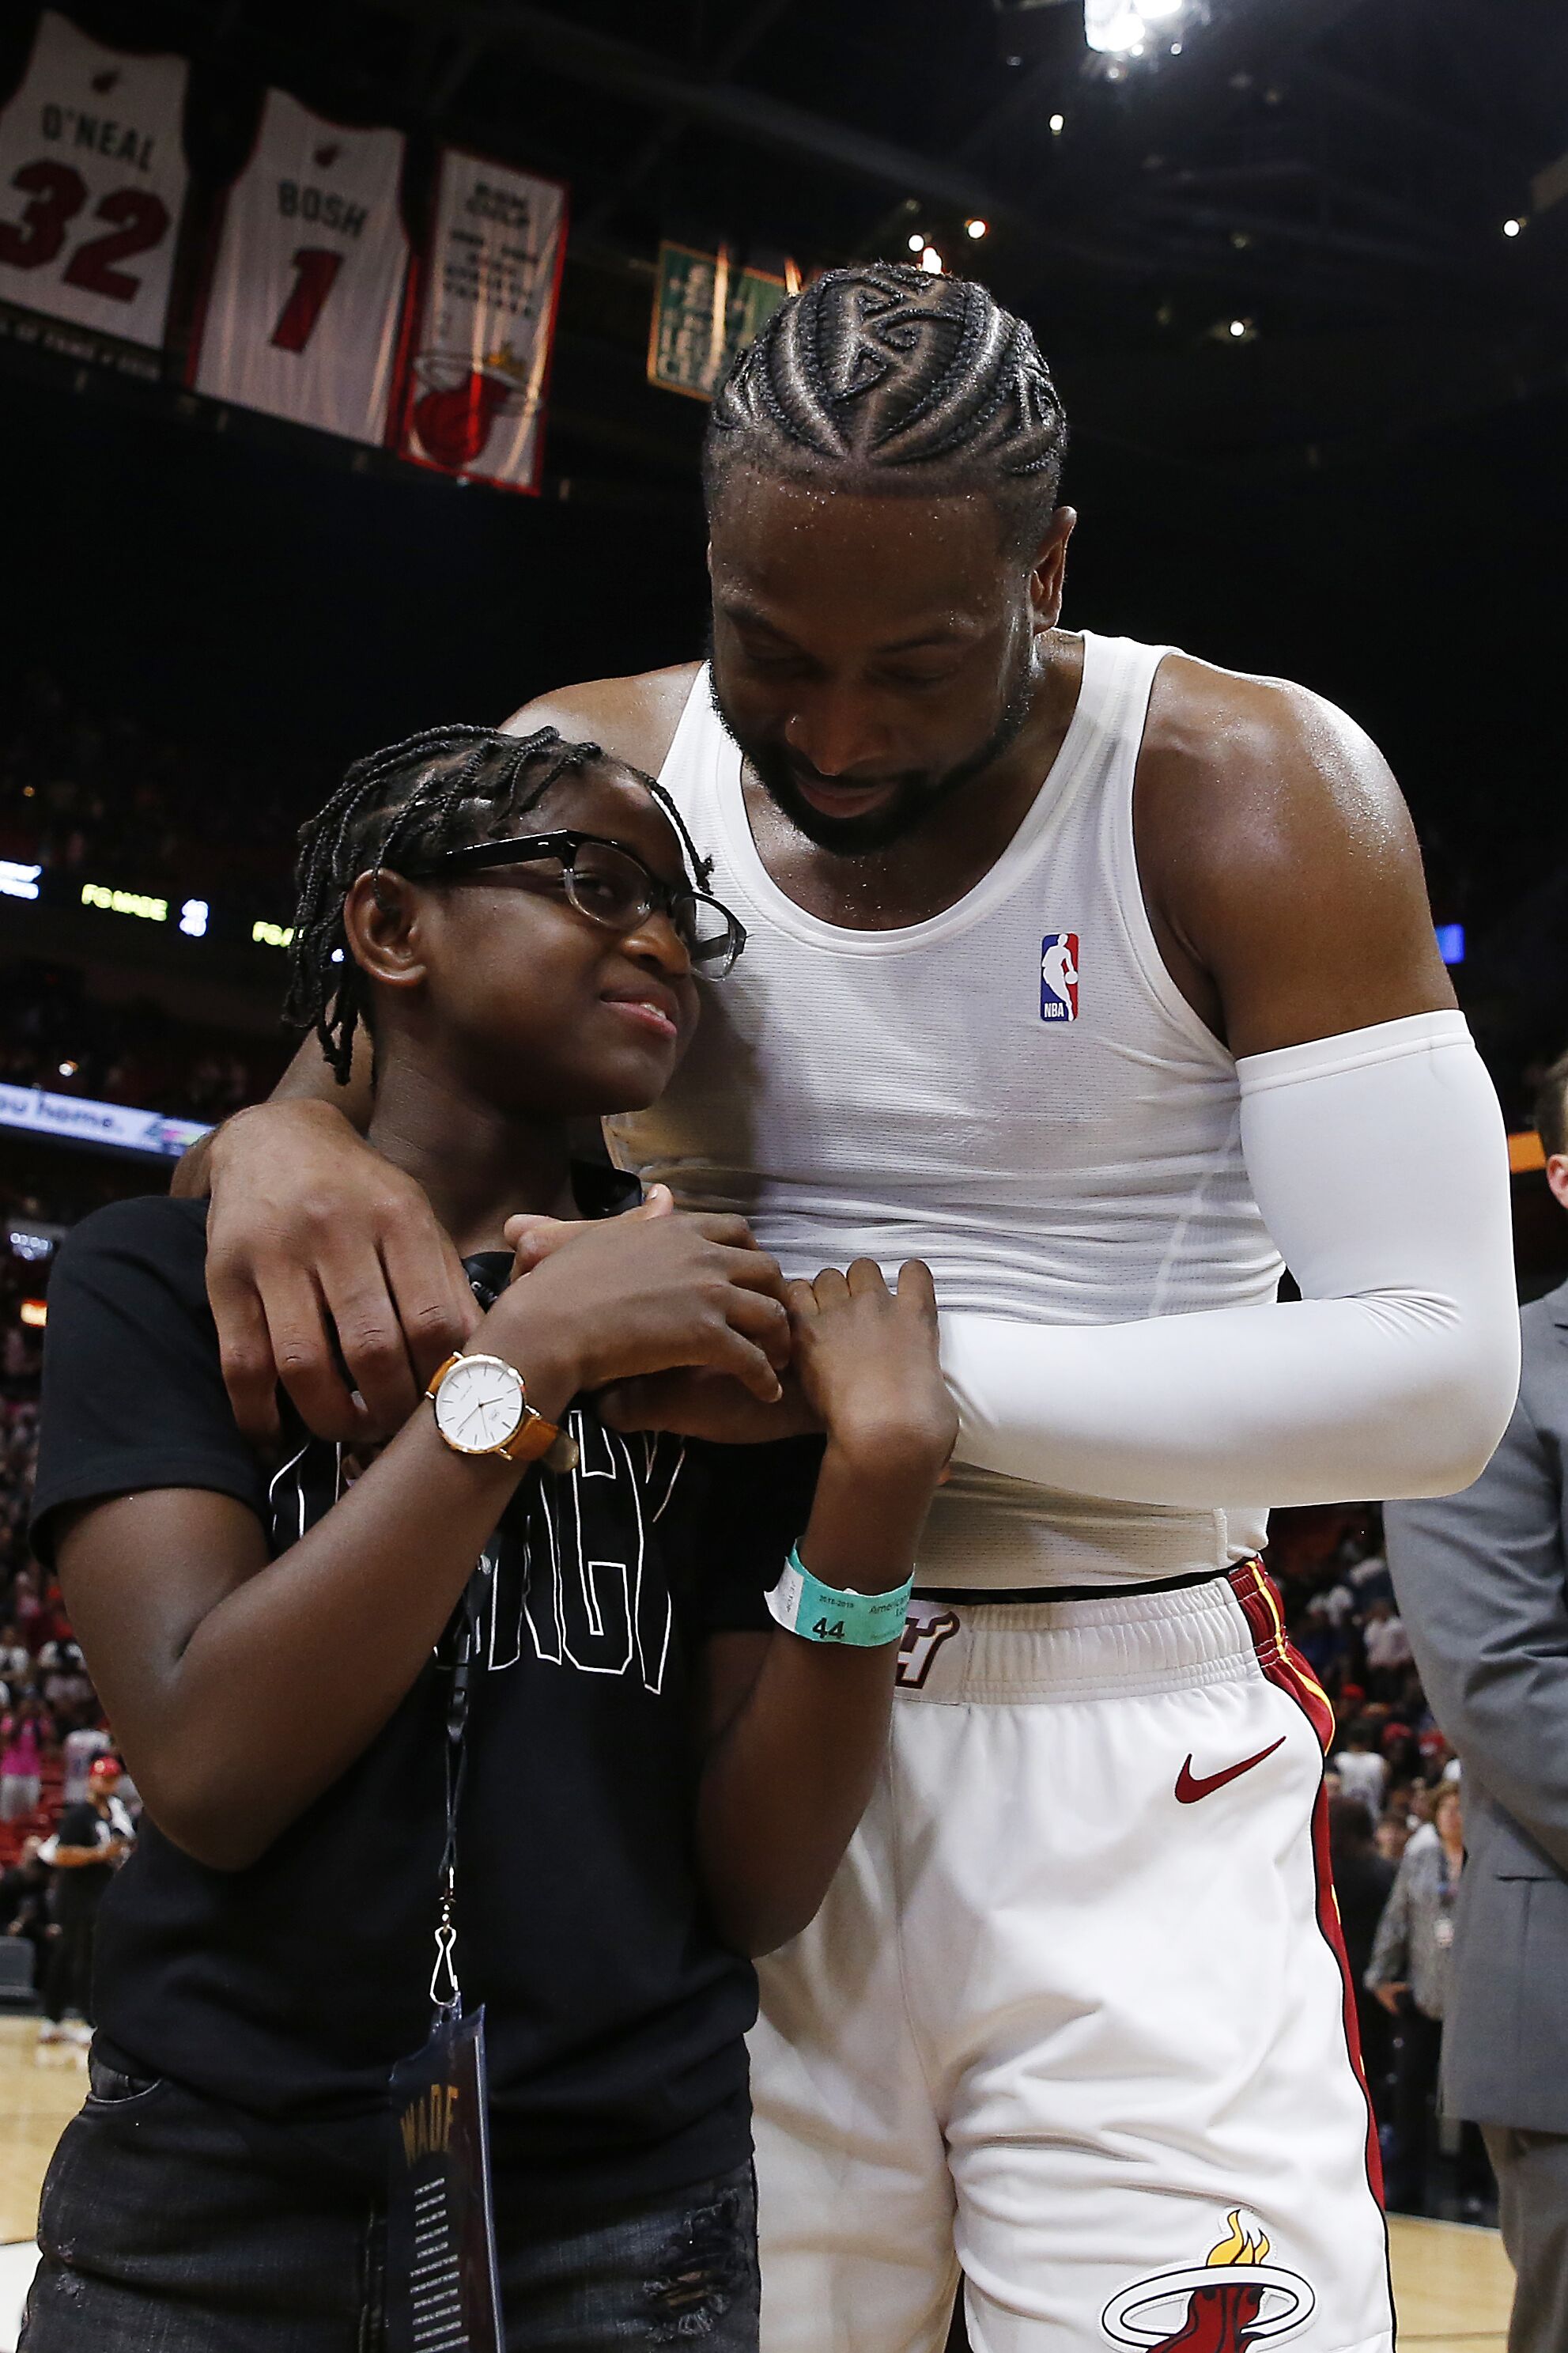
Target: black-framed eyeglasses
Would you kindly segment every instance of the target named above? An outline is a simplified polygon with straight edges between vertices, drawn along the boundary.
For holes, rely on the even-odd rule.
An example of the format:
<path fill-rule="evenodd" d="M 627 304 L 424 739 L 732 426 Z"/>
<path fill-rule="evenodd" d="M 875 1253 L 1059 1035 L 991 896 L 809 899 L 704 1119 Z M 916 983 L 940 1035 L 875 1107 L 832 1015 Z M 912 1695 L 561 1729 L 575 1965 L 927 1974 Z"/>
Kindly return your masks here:
<path fill-rule="evenodd" d="M 416 869 L 402 868 L 410 880 L 454 880 L 490 870 L 544 861 L 556 862 L 568 903 L 588 919 L 619 934 L 630 933 L 656 911 L 667 914 L 695 965 L 706 978 L 720 979 L 731 971 L 745 947 L 747 934 L 738 919 L 716 899 L 686 884 L 669 884 L 619 843 L 573 828 L 533 836 L 486 842 L 448 851 Z"/>

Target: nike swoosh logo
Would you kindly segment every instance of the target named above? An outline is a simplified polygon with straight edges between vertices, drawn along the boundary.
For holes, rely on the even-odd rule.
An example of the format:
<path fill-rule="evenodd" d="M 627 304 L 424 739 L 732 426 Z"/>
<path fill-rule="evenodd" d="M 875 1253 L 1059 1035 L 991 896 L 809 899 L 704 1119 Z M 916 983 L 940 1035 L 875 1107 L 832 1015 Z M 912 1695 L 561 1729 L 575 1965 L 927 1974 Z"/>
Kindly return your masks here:
<path fill-rule="evenodd" d="M 1192 1771 L 1193 1757 L 1189 1754 L 1176 1780 L 1174 1794 L 1178 1802 L 1184 1804 L 1195 1803 L 1258 1766 L 1285 1744 L 1286 1736 L 1281 1736 L 1276 1742 L 1249 1757 L 1212 1775 L 1195 1778 Z"/>

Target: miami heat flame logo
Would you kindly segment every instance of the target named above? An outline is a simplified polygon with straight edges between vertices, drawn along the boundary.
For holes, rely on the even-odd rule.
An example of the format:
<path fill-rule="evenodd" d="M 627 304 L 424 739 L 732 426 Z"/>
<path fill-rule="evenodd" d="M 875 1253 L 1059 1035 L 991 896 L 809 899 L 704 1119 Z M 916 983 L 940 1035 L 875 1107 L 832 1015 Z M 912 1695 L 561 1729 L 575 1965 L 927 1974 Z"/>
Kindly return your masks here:
<path fill-rule="evenodd" d="M 463 353 L 433 351 L 417 355 L 414 373 L 424 389 L 412 406 L 412 430 L 425 454 L 438 466 L 458 472 L 481 457 L 497 417 L 520 406 L 527 395 L 530 364 L 505 343 L 482 356 L 477 365 Z"/>
<path fill-rule="evenodd" d="M 1211 2250 L 1203 2264 L 1138 2281 L 1116 2295 L 1102 2315 L 1102 2328 L 1116 2344 L 1151 2353 L 1248 2353 L 1248 2348 L 1291 2334 L 1310 2317 L 1315 2304 L 1313 2290 L 1300 2275 L 1267 2262 L 1271 2244 L 1263 2232 L 1244 2229 L 1239 2208 L 1228 2213 L 1226 2235 Z"/>

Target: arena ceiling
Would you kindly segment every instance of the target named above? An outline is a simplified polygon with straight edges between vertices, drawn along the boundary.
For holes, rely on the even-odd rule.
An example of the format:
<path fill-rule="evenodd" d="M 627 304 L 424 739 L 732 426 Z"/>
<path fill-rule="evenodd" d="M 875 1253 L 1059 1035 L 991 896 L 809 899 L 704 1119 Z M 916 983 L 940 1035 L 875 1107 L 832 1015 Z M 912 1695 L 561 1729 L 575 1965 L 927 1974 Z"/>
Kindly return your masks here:
<path fill-rule="evenodd" d="M 1027 313 L 1058 372 L 1079 437 L 1228 476 L 1332 464 L 1426 427 L 1527 400 L 1568 383 L 1568 37 L 1560 0 L 1189 0 L 1141 58 L 1118 64 L 1085 51 L 1079 0 L 136 0 L 72 10 L 89 31 L 184 48 L 197 64 L 192 112 L 219 172 L 243 153 L 257 94 L 270 80 L 350 121 L 387 121 L 556 174 L 571 185 L 574 217 L 552 404 L 555 446 L 589 472 L 688 479 L 702 411 L 643 382 L 654 256 L 661 235 L 811 267 L 906 248 L 916 232 Z"/>

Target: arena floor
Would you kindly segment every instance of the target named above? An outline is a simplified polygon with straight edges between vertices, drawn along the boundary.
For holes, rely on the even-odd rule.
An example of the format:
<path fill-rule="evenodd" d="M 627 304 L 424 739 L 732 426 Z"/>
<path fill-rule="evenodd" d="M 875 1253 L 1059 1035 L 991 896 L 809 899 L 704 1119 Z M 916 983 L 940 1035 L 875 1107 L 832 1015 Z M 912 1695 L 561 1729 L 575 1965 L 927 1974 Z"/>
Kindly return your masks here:
<path fill-rule="evenodd" d="M 37 2022 L 31 2018 L 0 2018 L 0 2353 L 13 2353 L 19 2314 L 32 2266 L 32 2241 L 39 2182 L 61 2127 L 80 2104 L 85 2080 L 81 2063 L 65 2047 L 35 2059 Z M 1443 2353 L 1497 2353 L 1504 2345 L 1512 2277 L 1497 2234 L 1454 2224 L 1397 2218 L 1392 2226 L 1401 2353 L 1441 2347 Z"/>

